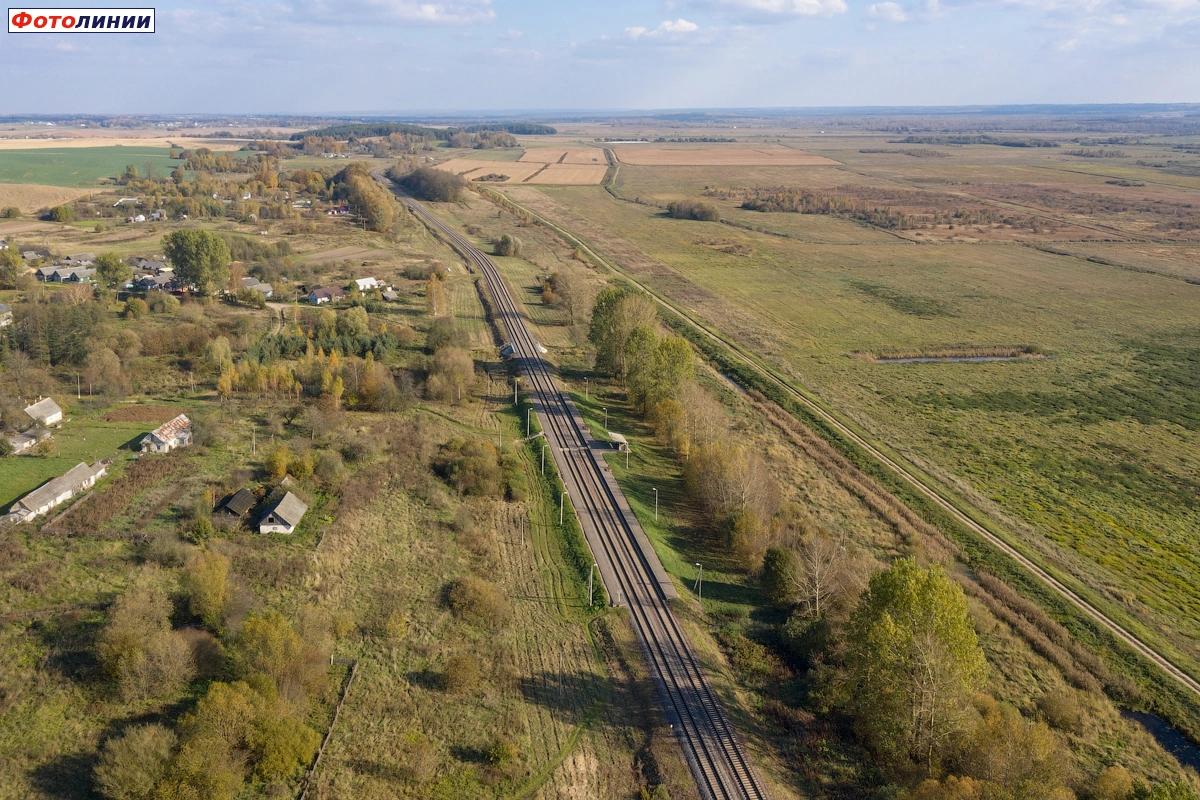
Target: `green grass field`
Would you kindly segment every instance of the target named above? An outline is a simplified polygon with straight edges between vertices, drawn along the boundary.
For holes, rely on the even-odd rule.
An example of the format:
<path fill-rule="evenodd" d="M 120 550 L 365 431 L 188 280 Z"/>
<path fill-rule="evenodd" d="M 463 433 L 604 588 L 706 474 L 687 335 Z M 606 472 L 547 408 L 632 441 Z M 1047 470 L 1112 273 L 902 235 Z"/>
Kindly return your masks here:
<path fill-rule="evenodd" d="M 5 508 L 12 502 L 52 478 L 62 474 L 82 461 L 90 463 L 102 458 L 121 457 L 129 455 L 132 451 L 120 449 L 126 444 L 149 429 L 145 423 L 106 422 L 97 414 L 85 412 L 81 414 L 67 413 L 65 423 L 53 436 L 52 455 L 44 456 L 31 455 L 9 456 L 0 465 L 0 508 Z"/>
<path fill-rule="evenodd" d="M 1172 278 L 1111 267 L 1010 243 L 919 246 L 904 242 L 847 244 L 816 243 L 754 233 L 719 224 L 669 220 L 655 208 L 619 201 L 599 189 L 575 188 L 511 189 L 626 267 L 637 278 L 816 393 L 852 422 L 1005 521 L 1032 549 L 1092 591 L 1166 650 L 1194 666 L 1200 661 L 1200 601 L 1193 590 L 1200 568 L 1189 534 L 1200 526 L 1196 498 L 1199 442 L 1196 375 L 1200 375 L 1200 290 Z M 981 347 L 1007 344 L 1034 345 L 1049 354 L 1044 360 L 1011 363 L 898 365 L 873 363 L 854 354 L 898 349 L 922 351 L 959 344 Z M 744 244 L 750 255 L 724 253 L 704 244 L 715 239 Z"/>
<path fill-rule="evenodd" d="M 19 150 L 0 150 L 0 182 L 75 187 L 97 186 L 122 173 L 129 164 L 135 166 L 141 174 L 166 175 L 180 162 L 170 158 L 170 149 L 162 147 L 113 146 L 89 148 L 54 148 Z"/>

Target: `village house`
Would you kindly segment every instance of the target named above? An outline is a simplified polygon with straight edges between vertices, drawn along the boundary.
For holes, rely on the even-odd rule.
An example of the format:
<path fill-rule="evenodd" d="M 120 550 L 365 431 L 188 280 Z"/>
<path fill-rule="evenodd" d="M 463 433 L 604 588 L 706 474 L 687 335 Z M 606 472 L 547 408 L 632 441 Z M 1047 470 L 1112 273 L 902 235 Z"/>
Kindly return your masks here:
<path fill-rule="evenodd" d="M 35 426 L 23 432 L 10 434 L 6 437 L 11 449 L 12 454 L 16 455 L 24 453 L 32 449 L 41 442 L 51 438 L 51 432 L 43 428 L 39 428 Z"/>
<path fill-rule="evenodd" d="M 190 419 L 184 414 L 180 414 L 168 422 L 146 435 L 140 442 L 140 448 L 142 453 L 166 453 L 191 444 L 192 434 L 192 427 Z"/>
<path fill-rule="evenodd" d="M 47 397 L 39 400 L 24 409 L 25 413 L 37 423 L 43 426 L 48 427 L 60 424 L 63 419 L 63 412 L 60 406 L 51 398 Z"/>
<path fill-rule="evenodd" d="M 53 266 L 41 266 L 34 273 L 35 277 L 38 281 L 45 282 L 51 280 L 51 276 L 55 274 L 57 268 Z"/>
<path fill-rule="evenodd" d="M 173 281 L 173 277 L 169 274 L 159 274 L 155 275 L 144 275 L 136 279 L 133 283 L 133 288 L 143 291 L 160 290 L 165 291 L 172 287 Z"/>
<path fill-rule="evenodd" d="M 281 533 L 290 534 L 294 532 L 307 510 L 307 505 L 295 495 L 289 491 L 270 504 L 259 522 L 259 533 Z"/>
<path fill-rule="evenodd" d="M 90 489 L 107 471 L 108 464 L 102 460 L 91 466 L 81 462 L 63 475 L 53 479 L 15 502 L 10 508 L 8 517 L 17 522 L 26 522 L 46 513 L 55 507 Z"/>
<path fill-rule="evenodd" d="M 363 292 L 382 287 L 382 283 L 373 277 L 363 278 L 355 279 L 354 284 L 359 292 Z"/>
<path fill-rule="evenodd" d="M 7 327 L 13 323 L 13 313 L 11 307 L 6 304 L 0 303 L 0 328 Z"/>
<path fill-rule="evenodd" d="M 342 287 L 324 287 L 313 290 L 307 297 L 308 302 L 315 305 L 332 302 L 345 297 L 346 293 Z"/>
<path fill-rule="evenodd" d="M 228 522 L 237 522 L 247 515 L 257 502 L 256 496 L 249 489 L 243 488 L 225 498 L 215 509 L 214 514 Z"/>
<path fill-rule="evenodd" d="M 21 253 L 23 260 L 28 261 L 35 261 L 42 258 L 42 254 L 37 251 L 27 250 Z"/>
<path fill-rule="evenodd" d="M 69 255 L 63 258 L 61 263 L 66 266 L 79 267 L 84 267 L 89 266 L 95 263 L 96 256 L 92 253 L 79 253 L 81 254 Z"/>
<path fill-rule="evenodd" d="M 49 279 L 51 282 L 72 283 L 78 283 L 91 282 L 95 274 L 96 270 L 92 268 L 80 267 L 65 267 L 59 266 L 51 275 Z"/>

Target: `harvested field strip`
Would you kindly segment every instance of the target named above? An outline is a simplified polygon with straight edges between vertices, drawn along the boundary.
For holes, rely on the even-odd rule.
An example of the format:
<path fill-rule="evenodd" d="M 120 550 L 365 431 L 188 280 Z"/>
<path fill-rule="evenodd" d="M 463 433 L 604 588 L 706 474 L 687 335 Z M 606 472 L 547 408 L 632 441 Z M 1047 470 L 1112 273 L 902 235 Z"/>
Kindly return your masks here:
<path fill-rule="evenodd" d="M 144 456 L 131 463 L 121 476 L 114 480 L 103 492 L 87 496 L 90 502 L 76 504 L 52 524 L 44 527 L 46 531 L 79 534 L 92 533 L 103 529 L 115 518 L 123 514 L 134 500 L 163 482 L 180 474 L 188 464 L 186 459 L 173 455 L 163 456 Z"/>
<path fill-rule="evenodd" d="M 535 172 L 525 178 L 523 182 L 531 182 L 536 177 L 546 171 L 550 166 L 550 164 L 545 164 L 539 169 Z"/>
<path fill-rule="evenodd" d="M 587 185 L 600 184 L 603 180 L 608 168 L 604 165 L 551 164 L 526 179 L 525 183 L 536 184 Z"/>
<path fill-rule="evenodd" d="M 825 166 L 839 165 L 836 161 L 802 151 L 775 145 L 750 146 L 737 144 L 696 146 L 676 145 L 617 145 L 613 149 L 620 161 L 630 165 L 653 166 Z"/>

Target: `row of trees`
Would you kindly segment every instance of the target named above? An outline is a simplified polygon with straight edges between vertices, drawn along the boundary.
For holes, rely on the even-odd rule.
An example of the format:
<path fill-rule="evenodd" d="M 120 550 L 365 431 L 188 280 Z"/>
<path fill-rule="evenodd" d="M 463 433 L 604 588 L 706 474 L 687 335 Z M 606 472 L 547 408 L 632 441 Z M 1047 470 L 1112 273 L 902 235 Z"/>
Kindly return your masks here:
<path fill-rule="evenodd" d="M 457 202 L 468 185 L 462 177 L 449 172 L 431 167 L 420 167 L 404 174 L 395 167 L 388 171 L 388 177 L 414 196 L 420 199 L 439 202 Z"/>

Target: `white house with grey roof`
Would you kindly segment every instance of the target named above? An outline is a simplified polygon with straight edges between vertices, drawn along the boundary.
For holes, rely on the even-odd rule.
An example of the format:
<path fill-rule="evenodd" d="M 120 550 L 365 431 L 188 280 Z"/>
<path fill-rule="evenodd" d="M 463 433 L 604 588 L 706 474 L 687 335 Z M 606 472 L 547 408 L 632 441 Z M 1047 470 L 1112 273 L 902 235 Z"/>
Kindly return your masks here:
<path fill-rule="evenodd" d="M 91 466 L 81 462 L 63 475 L 53 479 L 16 501 L 9 509 L 8 518 L 17 522 L 26 522 L 46 513 L 55 507 L 90 489 L 101 478 L 106 474 L 108 464 L 101 461 Z"/>
<path fill-rule="evenodd" d="M 63 419 L 63 412 L 60 406 L 51 398 L 46 397 L 24 408 L 25 413 L 39 424 L 48 427 L 60 424 Z"/>
<path fill-rule="evenodd" d="M 290 534 L 294 532 L 307 510 L 307 505 L 295 495 L 289 491 L 270 504 L 259 522 L 259 533 L 279 533 Z"/>

